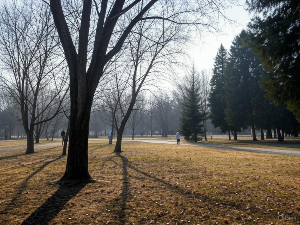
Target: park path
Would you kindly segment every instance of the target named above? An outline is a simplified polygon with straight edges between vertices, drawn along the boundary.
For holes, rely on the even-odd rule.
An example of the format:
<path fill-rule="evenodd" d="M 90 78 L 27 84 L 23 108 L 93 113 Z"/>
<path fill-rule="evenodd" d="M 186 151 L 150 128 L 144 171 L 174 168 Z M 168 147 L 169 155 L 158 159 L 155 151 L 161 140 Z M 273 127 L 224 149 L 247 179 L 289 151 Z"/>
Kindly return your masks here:
<path fill-rule="evenodd" d="M 212 148 L 222 149 L 229 150 L 242 151 L 260 153 L 268 154 L 287 155 L 296 156 L 300 156 L 300 151 L 294 150 L 279 149 L 263 148 L 238 147 L 226 146 L 209 144 L 205 143 L 181 143 L 181 145 L 190 145 L 207 147 Z M 176 145 L 176 141 L 172 141 L 153 139 L 137 139 L 132 141 L 150 143 L 163 144 L 167 144 Z M 57 146 L 61 146 L 61 142 L 55 142 L 51 143 L 35 144 L 35 149 L 38 149 L 48 147 Z M 5 147 L 0 147 L 0 151 L 5 150 L 11 150 L 26 149 L 26 145 L 21 145 L 23 146 Z"/>
<path fill-rule="evenodd" d="M 294 150 L 279 149 L 263 148 L 257 148 L 243 147 L 239 147 L 225 146 L 217 145 L 202 143 L 181 143 L 181 145 L 190 145 L 207 147 L 212 148 L 222 149 L 240 151 L 244 151 L 251 152 L 268 154 L 287 155 L 296 156 L 300 156 L 300 151 Z M 151 140 L 146 139 L 142 140 L 135 140 L 141 142 L 167 144 L 176 144 L 176 141 L 172 141 L 156 140 Z"/>

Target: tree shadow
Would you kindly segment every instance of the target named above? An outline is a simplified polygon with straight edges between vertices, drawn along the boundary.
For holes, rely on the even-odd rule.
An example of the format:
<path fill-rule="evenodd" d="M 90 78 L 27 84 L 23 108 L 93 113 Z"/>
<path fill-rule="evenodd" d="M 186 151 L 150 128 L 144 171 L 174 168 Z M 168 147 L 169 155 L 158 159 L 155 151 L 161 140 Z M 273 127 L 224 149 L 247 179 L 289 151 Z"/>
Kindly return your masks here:
<path fill-rule="evenodd" d="M 199 194 L 193 194 L 181 188 L 180 186 L 174 185 L 168 182 L 153 175 L 147 173 L 130 164 L 129 160 L 118 152 L 116 152 L 114 156 L 108 157 L 105 161 L 105 162 L 110 161 L 120 166 L 117 162 L 113 160 L 113 158 L 118 157 L 122 160 L 123 180 L 122 191 L 120 195 L 120 209 L 118 212 L 119 223 L 121 224 L 125 224 L 126 222 L 126 215 L 125 210 L 126 210 L 129 191 L 130 183 L 128 179 L 128 168 L 129 168 L 141 174 L 146 177 L 153 179 L 153 180 L 162 184 L 174 192 L 178 193 L 178 194 L 190 197 L 200 197 Z M 204 200 L 205 197 L 201 195 L 201 196 Z"/>
<path fill-rule="evenodd" d="M 128 175 L 127 166 L 128 168 L 128 160 L 126 157 L 122 156 L 120 152 L 116 152 L 115 154 L 122 160 L 123 178 L 122 192 L 121 192 L 120 196 L 121 200 L 120 204 L 121 208 L 119 214 L 119 221 L 121 224 L 125 224 L 125 216 L 126 216 L 125 212 L 127 203 L 129 186 Z"/>
<path fill-rule="evenodd" d="M 54 162 L 59 160 L 65 156 L 60 156 L 56 158 L 47 162 L 46 162 L 39 168 L 28 176 L 21 184 L 17 190 L 15 195 L 10 202 L 11 203 L 8 203 L 4 210 L 0 213 L 6 213 L 11 209 L 13 208 L 17 200 L 21 195 L 25 189 L 27 185 L 29 180 L 35 175 L 41 171 L 48 165 Z"/>
<path fill-rule="evenodd" d="M 60 183 L 59 189 L 38 208 L 25 220 L 21 224 L 48 224 L 61 210 L 67 202 L 75 196 L 76 196 L 79 191 L 85 187 L 88 182 L 76 181 L 71 182 L 64 182 Z M 26 188 L 29 180 L 35 175 L 44 169 L 48 165 L 54 162 L 59 160 L 66 156 L 59 156 L 59 157 L 44 163 L 42 166 L 32 173 L 25 179 L 17 190 L 15 195 L 10 202 L 0 214 L 5 214 L 14 207 L 18 199 L 22 194 Z"/>
<path fill-rule="evenodd" d="M 54 218 L 58 215 L 58 214 L 63 208 L 66 203 L 75 196 L 85 187 L 88 182 L 85 183 L 80 181 L 73 181 L 75 182 L 63 183 L 62 183 L 57 191 L 44 203 L 31 214 L 27 219 L 22 222 L 23 225 L 42 224 L 47 224 Z"/>

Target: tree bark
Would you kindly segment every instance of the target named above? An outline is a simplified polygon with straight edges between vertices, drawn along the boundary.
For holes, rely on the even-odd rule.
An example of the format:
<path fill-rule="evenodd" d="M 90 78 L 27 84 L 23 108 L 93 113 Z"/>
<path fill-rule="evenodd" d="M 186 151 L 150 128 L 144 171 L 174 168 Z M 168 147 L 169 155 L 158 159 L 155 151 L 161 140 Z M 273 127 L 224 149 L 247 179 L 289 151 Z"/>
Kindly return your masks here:
<path fill-rule="evenodd" d="M 279 128 L 275 129 L 277 130 L 278 142 L 283 142 L 284 141 L 283 136 L 284 135 L 280 133 L 280 129 Z"/>
<path fill-rule="evenodd" d="M 114 152 L 120 152 L 122 151 L 121 147 L 122 143 L 122 138 L 125 127 L 128 120 L 133 109 L 134 105 L 136 101 L 136 96 L 133 96 L 133 98 L 130 103 L 130 104 L 122 121 L 120 127 L 117 132 L 117 140 Z"/>
<path fill-rule="evenodd" d="M 63 177 L 59 180 L 91 180 L 91 177 L 88 171 L 88 147 L 89 125 L 91 105 L 92 101 L 90 99 L 84 108 L 80 114 L 76 107 L 72 107 L 70 118 L 70 127 L 69 142 L 67 163 L 65 173 Z"/>
<path fill-rule="evenodd" d="M 235 128 L 234 133 L 234 140 L 237 140 L 237 130 Z"/>
<path fill-rule="evenodd" d="M 261 140 L 264 140 L 264 132 L 262 128 L 261 131 Z"/>
<path fill-rule="evenodd" d="M 267 130 L 266 137 L 268 139 L 272 139 L 272 131 L 269 127 Z"/>
<path fill-rule="evenodd" d="M 34 153 L 34 137 L 33 133 L 34 135 L 33 129 L 29 129 L 27 132 L 27 145 L 26 154 L 30 154 Z"/>

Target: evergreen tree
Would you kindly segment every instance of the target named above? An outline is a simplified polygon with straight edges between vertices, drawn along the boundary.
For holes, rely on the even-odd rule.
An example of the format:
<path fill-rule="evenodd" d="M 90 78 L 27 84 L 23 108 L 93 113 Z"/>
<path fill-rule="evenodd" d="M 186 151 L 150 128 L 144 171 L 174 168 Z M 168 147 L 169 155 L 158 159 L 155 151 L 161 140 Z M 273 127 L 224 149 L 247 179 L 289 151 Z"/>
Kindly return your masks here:
<path fill-rule="evenodd" d="M 180 131 L 186 140 L 191 141 L 197 142 L 198 136 L 204 134 L 203 122 L 205 119 L 205 110 L 201 110 L 201 104 L 200 93 L 201 87 L 199 83 L 199 78 L 193 68 L 191 75 L 188 79 L 188 83 L 184 87 L 184 93 L 182 101 L 182 108 L 180 120 Z"/>
<path fill-rule="evenodd" d="M 242 31 L 240 35 L 236 37 L 230 50 L 230 56 L 227 68 L 227 79 L 225 91 L 226 95 L 226 108 L 225 113 L 227 122 L 234 127 L 235 135 L 236 140 L 236 132 L 244 128 L 248 125 L 250 125 L 252 129 L 253 139 L 255 141 L 257 140 L 255 132 L 255 111 L 257 106 L 260 106 L 255 102 L 259 102 L 263 97 L 263 95 L 258 84 L 261 76 L 264 71 L 257 56 L 252 53 L 249 47 L 243 46 L 243 41 L 248 37 L 245 31 Z"/>
<path fill-rule="evenodd" d="M 226 120 L 225 119 L 225 111 L 226 105 L 224 99 L 225 89 L 224 91 L 225 79 L 225 71 L 227 63 L 227 51 L 223 46 L 221 43 L 221 45 L 215 58 L 215 59 L 212 78 L 210 82 L 211 90 L 209 97 L 210 114 L 210 118 L 214 127 L 218 127 L 220 128 L 222 133 L 224 133 L 229 130 L 229 126 Z M 230 131 L 229 133 L 229 138 L 230 136 Z"/>
<path fill-rule="evenodd" d="M 300 122 L 300 97 L 300 78 L 299 74 L 300 68 L 300 46 L 299 42 L 300 30 L 300 0 L 278 0 L 274 1 L 266 0 L 248 0 L 247 2 L 249 11 L 256 12 L 256 16 L 248 26 L 249 28 L 250 41 L 247 43 L 251 48 L 259 57 L 263 65 L 271 73 L 266 73 L 263 84 L 264 89 L 267 91 L 267 96 L 271 98 L 276 104 L 283 104 L 287 105 L 288 109 L 294 113 Z"/>

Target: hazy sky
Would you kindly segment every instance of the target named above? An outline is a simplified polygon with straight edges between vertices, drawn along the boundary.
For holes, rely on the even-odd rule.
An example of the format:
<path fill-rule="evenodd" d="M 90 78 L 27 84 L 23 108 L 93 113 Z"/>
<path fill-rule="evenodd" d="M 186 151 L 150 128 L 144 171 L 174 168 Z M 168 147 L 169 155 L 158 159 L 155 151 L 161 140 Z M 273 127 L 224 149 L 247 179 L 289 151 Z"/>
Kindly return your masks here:
<path fill-rule="evenodd" d="M 191 51 L 190 55 L 194 62 L 196 68 L 199 72 L 202 70 L 208 70 L 213 69 L 214 59 L 221 44 L 222 43 L 225 49 L 229 50 L 232 42 L 236 35 L 240 33 L 242 29 L 245 29 L 247 24 L 250 20 L 251 16 L 249 14 L 244 8 L 243 6 L 234 6 L 226 11 L 226 16 L 236 21 L 234 25 L 230 24 L 226 24 L 220 23 L 223 30 L 222 34 L 210 34 L 205 37 L 201 39 L 200 43 L 194 46 Z M 243 5 L 245 1 L 241 0 L 239 4 Z"/>

